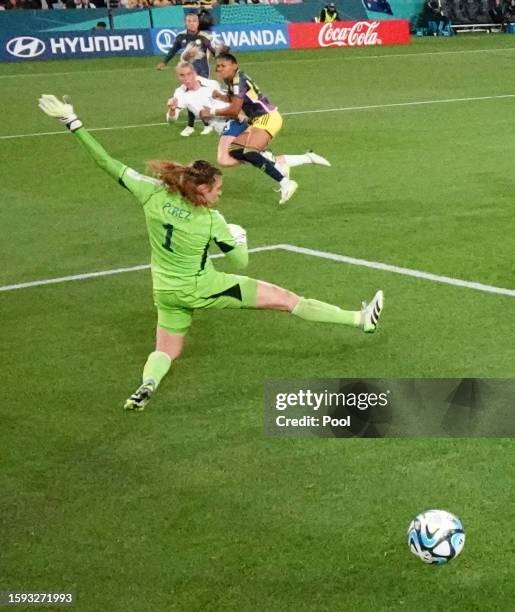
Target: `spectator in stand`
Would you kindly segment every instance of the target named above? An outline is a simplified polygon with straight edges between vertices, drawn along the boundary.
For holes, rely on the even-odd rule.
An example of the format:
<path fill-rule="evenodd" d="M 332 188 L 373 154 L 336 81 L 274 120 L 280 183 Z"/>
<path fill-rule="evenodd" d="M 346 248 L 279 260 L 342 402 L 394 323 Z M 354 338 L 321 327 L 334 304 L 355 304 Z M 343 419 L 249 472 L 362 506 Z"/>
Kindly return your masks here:
<path fill-rule="evenodd" d="M 489 0 L 489 13 L 490 17 L 494 23 L 502 23 L 504 20 L 504 5 L 503 0 Z"/>
<path fill-rule="evenodd" d="M 23 8 L 25 8 L 23 0 L 5 0 L 5 10 L 25 9 Z"/>
<path fill-rule="evenodd" d="M 206 8 L 202 8 L 198 13 L 199 21 L 199 31 L 209 34 L 214 24 L 214 19 L 211 10 Z"/>
<path fill-rule="evenodd" d="M 97 8 L 96 4 L 94 4 L 88 0 L 75 0 L 75 8 L 80 9 L 86 9 Z"/>
<path fill-rule="evenodd" d="M 489 5 L 489 14 L 494 24 L 495 23 L 502 24 L 504 30 L 506 29 L 512 19 L 515 12 L 515 0 L 490 0 Z"/>
<path fill-rule="evenodd" d="M 318 18 L 315 18 L 315 21 L 322 23 L 329 23 L 340 20 L 340 17 L 337 11 L 335 4 L 331 2 L 327 5 L 323 7 Z"/>
<path fill-rule="evenodd" d="M 515 16 L 515 0 L 507 0 L 505 5 L 504 18 L 505 24 L 508 25 L 513 19 L 514 14 Z"/>
<path fill-rule="evenodd" d="M 147 8 L 150 6 L 146 0 L 119 0 L 117 8 L 134 9 Z M 113 8 L 113 4 L 112 0 L 111 0 L 110 4 L 110 8 Z"/>
<path fill-rule="evenodd" d="M 444 15 L 439 0 L 428 0 L 421 14 L 419 23 L 420 27 L 425 28 L 428 34 L 436 36 L 443 33 L 444 31 L 449 29 L 450 21 L 448 17 Z"/>

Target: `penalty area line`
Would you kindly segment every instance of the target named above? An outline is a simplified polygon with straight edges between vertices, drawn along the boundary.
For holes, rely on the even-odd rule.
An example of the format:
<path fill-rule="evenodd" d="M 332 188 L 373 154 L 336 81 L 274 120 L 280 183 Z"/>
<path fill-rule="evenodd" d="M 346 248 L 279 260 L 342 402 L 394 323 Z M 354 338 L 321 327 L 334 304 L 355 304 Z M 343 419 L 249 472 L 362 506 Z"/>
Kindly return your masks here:
<path fill-rule="evenodd" d="M 417 270 L 384 263 L 355 258 L 330 252 L 321 251 L 288 244 L 276 245 L 282 249 L 291 252 L 325 259 L 348 264 L 356 266 L 369 268 L 402 275 L 454 286 L 461 287 L 483 292 L 515 297 L 515 290 L 493 286 L 477 282 L 464 280 Z"/>
<path fill-rule="evenodd" d="M 279 250 L 315 257 L 355 266 L 369 268 L 449 285 L 457 287 L 461 287 L 478 291 L 511 297 L 515 297 L 515 289 L 509 289 L 426 272 L 385 263 L 361 259 L 330 252 L 322 251 L 289 244 L 275 244 L 277 245 L 262 246 L 249 249 L 249 253 Z M 4 292 L 34 287 L 95 278 L 150 269 L 150 264 L 140 265 L 61 277 L 0 286 L 0 292 Z M 225 256 L 221 253 L 209 256 L 214 259 Z"/>
<path fill-rule="evenodd" d="M 4 292 L 40 286 L 56 284 L 114 275 L 150 269 L 150 264 L 145 264 L 129 267 L 118 268 L 88 273 L 79 274 L 47 279 L 26 282 L 9 285 L 0 286 L 0 292 Z M 249 249 L 249 253 L 254 253 L 258 252 L 279 249 L 279 245 L 257 247 Z M 223 253 L 210 255 L 210 259 L 214 259 L 224 257 Z"/>
<path fill-rule="evenodd" d="M 338 112 L 343 112 L 369 110 L 388 108 L 417 106 L 443 104 L 449 103 L 468 102 L 491 100 L 506 99 L 515 98 L 515 94 L 500 94 L 502 95 L 455 98 L 426 100 L 392 103 L 358 106 L 340 107 L 325 109 L 315 109 L 302 111 L 286 112 L 281 114 L 284 116 L 292 116 L 310 114 Z"/>

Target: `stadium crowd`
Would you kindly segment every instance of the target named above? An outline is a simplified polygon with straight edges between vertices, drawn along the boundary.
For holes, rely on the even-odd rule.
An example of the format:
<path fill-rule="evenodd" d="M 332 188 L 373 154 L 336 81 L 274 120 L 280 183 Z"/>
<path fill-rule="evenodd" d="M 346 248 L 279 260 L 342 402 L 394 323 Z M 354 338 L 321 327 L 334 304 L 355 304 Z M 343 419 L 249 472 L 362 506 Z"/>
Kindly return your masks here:
<path fill-rule="evenodd" d="M 259 4 L 261 0 L 94 0 L 93 2 L 89 0 L 0 0 L 0 10 L 29 9 L 77 9 L 100 8 L 121 8 L 130 9 L 160 7 L 176 5 L 187 7 L 205 7 L 210 8 L 217 4 Z"/>

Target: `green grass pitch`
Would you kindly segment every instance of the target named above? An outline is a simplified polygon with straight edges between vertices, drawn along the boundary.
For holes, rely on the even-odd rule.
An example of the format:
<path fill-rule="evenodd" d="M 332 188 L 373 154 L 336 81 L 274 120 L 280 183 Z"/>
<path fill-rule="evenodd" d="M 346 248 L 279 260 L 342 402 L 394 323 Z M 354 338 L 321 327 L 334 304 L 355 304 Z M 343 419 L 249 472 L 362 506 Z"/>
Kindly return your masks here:
<path fill-rule="evenodd" d="M 513 443 L 497 439 L 276 440 L 263 435 L 263 382 L 268 378 L 353 377 L 512 377 L 515 362 L 514 297 L 486 293 L 279 250 L 253 254 L 248 273 L 312 297 L 354 308 L 381 286 L 387 302 L 381 328 L 376 335 L 303 322 L 276 312 L 201 312 L 196 315 L 186 350 L 144 414 L 124 414 L 120 405 L 139 383 L 142 365 L 153 344 L 155 321 L 148 270 L 0 293 L 0 357 L 2 365 L 0 508 L 1 523 L 0 590 L 76 590 L 80 612 L 251 611 L 508 611 L 515 601 Z M 286 208 L 279 209 L 270 179 L 251 168 L 227 169 L 221 209 L 227 219 L 247 227 L 251 247 L 287 243 L 505 288 L 514 288 L 515 96 L 513 81 L 515 36 L 472 35 L 443 40 L 416 40 L 408 47 L 242 54 L 241 63 L 286 116 L 284 128 L 274 145 L 275 152 L 297 153 L 312 148 L 332 160 L 332 168 L 305 167 L 293 170 L 301 188 Z M 97 168 L 67 133 L 40 135 L 61 129 L 36 108 L 40 93 L 70 94 L 87 128 L 110 128 L 94 133 L 112 155 L 141 171 L 150 158 L 215 159 L 216 137 L 179 137 L 181 125 L 164 126 L 164 104 L 174 85 L 171 71 L 156 72 L 156 58 L 8 64 L 0 66 L 1 286 L 148 263 L 144 218 L 135 201 Z M 410 556 L 404 534 L 411 517 L 429 507 L 450 509 L 463 519 L 468 539 L 462 557 L 445 567 L 427 567 Z"/>

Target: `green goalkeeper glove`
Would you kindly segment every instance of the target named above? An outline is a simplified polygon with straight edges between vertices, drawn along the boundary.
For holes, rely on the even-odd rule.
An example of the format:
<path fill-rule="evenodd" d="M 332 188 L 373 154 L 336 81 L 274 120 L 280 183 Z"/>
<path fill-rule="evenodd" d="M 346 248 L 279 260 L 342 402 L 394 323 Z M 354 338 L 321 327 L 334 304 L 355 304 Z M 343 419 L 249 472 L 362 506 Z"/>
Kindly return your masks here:
<path fill-rule="evenodd" d="M 72 105 L 68 101 L 67 97 L 63 95 L 63 101 L 60 101 L 55 95 L 42 95 L 39 99 L 39 108 L 45 113 L 50 116 L 58 119 L 65 124 L 68 129 L 73 132 L 82 127 L 82 123 L 75 113 Z"/>

